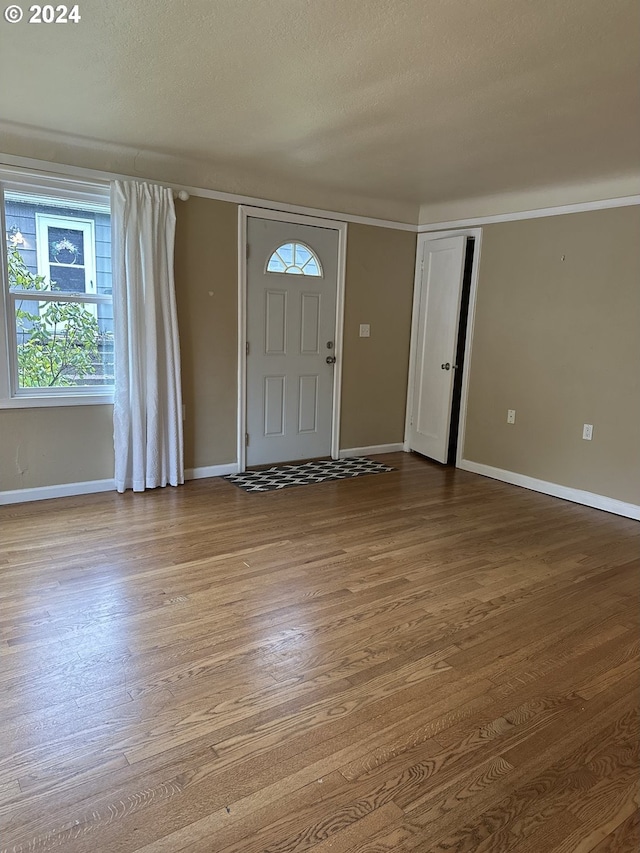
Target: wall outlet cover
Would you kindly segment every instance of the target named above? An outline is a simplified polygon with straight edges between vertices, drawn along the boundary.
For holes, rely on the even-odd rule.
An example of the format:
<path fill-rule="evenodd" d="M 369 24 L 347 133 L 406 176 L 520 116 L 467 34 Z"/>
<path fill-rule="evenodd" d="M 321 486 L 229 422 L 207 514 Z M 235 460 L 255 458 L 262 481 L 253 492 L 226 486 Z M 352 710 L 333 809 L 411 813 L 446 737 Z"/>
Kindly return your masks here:
<path fill-rule="evenodd" d="M 359 336 L 362 337 L 370 337 L 370 324 L 360 324 L 359 329 Z"/>

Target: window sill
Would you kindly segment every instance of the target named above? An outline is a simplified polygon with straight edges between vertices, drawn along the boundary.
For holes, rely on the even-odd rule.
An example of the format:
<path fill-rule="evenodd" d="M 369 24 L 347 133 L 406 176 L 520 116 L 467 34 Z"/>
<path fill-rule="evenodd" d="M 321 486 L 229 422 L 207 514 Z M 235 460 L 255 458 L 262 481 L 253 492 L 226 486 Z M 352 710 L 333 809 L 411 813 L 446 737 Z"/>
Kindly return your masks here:
<path fill-rule="evenodd" d="M 73 394 L 18 396 L 10 398 L 0 398 L 0 409 L 55 407 L 94 405 L 112 405 L 114 401 L 114 396 L 112 392 L 99 394 Z"/>

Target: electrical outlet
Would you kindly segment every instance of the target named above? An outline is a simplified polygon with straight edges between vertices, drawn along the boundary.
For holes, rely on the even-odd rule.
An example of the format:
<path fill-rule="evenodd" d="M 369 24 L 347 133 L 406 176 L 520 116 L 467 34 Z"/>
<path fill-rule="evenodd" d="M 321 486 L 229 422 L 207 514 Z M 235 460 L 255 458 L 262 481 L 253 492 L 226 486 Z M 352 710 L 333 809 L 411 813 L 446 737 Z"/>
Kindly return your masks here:
<path fill-rule="evenodd" d="M 360 324 L 359 329 L 359 336 L 362 337 L 370 337 L 370 324 Z"/>
<path fill-rule="evenodd" d="M 515 424 L 516 415 L 516 411 L 514 410 L 508 410 L 507 415 L 507 423 L 510 424 Z"/>
<path fill-rule="evenodd" d="M 583 431 L 582 438 L 585 440 L 592 440 L 593 434 L 593 424 L 583 424 Z"/>

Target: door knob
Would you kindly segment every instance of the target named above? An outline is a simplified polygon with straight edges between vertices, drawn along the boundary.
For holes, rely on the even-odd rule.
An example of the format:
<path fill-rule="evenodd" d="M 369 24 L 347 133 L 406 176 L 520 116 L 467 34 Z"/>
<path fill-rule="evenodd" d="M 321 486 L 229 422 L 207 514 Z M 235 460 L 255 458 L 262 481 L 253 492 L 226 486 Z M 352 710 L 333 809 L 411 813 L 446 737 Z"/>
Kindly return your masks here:
<path fill-rule="evenodd" d="M 450 370 L 451 364 L 448 362 L 446 363 L 441 364 L 441 369 L 446 370 Z"/>
<path fill-rule="evenodd" d="M 326 359 L 326 363 L 329 364 L 334 364 L 336 361 L 336 357 L 334 356 L 327 356 Z"/>

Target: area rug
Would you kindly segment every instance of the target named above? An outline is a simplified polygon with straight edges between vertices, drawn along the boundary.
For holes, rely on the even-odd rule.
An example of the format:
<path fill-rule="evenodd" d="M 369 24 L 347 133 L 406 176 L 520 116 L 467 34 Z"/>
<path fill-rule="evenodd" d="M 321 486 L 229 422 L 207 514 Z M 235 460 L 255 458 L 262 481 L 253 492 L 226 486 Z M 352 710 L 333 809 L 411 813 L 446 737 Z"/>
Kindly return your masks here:
<path fill-rule="evenodd" d="M 264 492 L 327 481 L 353 478 L 365 475 L 388 472 L 394 470 L 393 468 L 364 457 L 344 458 L 346 459 L 313 461 L 295 465 L 282 465 L 260 470 L 228 475 L 223 478 L 248 492 Z"/>

